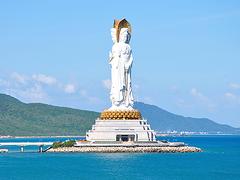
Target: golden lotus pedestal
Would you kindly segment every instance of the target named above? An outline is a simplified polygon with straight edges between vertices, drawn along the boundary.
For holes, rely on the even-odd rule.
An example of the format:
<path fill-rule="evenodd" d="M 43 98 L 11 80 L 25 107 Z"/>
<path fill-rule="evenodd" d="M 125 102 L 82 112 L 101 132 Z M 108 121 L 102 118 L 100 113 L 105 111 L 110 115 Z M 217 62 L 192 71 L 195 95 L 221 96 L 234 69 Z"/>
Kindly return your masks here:
<path fill-rule="evenodd" d="M 108 119 L 115 120 L 129 120 L 142 119 L 141 113 L 137 110 L 113 110 L 115 111 L 107 110 L 103 110 L 105 111 L 101 112 L 100 119 L 103 120 L 110 120 Z"/>

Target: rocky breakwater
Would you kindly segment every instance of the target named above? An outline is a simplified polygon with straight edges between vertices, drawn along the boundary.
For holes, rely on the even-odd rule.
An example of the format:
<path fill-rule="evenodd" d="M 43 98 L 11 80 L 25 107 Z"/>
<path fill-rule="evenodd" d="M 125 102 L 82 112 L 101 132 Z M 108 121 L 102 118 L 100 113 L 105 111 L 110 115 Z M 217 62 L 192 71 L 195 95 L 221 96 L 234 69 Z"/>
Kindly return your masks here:
<path fill-rule="evenodd" d="M 200 148 L 187 146 L 177 147 L 88 147 L 90 146 L 84 147 L 85 146 L 81 147 L 67 147 L 51 148 L 46 151 L 49 152 L 60 152 L 64 153 L 73 152 L 78 152 L 80 153 L 85 152 L 108 153 L 154 153 L 152 152 L 159 153 L 183 153 L 196 152 L 200 152 L 202 151 Z"/>

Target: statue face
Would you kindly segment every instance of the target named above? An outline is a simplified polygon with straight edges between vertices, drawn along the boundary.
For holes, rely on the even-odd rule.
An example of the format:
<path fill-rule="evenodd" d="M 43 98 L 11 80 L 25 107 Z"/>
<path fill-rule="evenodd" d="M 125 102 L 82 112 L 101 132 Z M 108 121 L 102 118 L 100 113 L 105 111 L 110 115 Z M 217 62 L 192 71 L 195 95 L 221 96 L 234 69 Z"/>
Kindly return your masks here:
<path fill-rule="evenodd" d="M 115 28 L 111 28 L 111 35 L 113 43 L 116 43 L 117 39 L 116 41 L 116 29 Z"/>
<path fill-rule="evenodd" d="M 122 28 L 120 32 L 119 38 L 119 42 L 128 43 L 129 43 L 130 39 L 130 34 L 128 32 L 128 28 Z"/>

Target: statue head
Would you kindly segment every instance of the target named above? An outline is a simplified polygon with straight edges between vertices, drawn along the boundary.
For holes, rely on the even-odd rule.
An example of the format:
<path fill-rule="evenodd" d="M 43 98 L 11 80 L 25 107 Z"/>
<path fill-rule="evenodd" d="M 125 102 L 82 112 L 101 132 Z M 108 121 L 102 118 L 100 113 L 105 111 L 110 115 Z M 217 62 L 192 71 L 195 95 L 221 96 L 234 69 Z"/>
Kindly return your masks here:
<path fill-rule="evenodd" d="M 128 33 L 128 28 L 121 28 L 119 36 L 119 42 L 125 43 L 129 43 L 130 39 L 130 36 L 131 38 L 129 31 Z"/>
<path fill-rule="evenodd" d="M 120 42 L 120 36 L 122 36 L 122 38 L 121 42 L 123 42 L 128 43 L 130 40 L 130 35 L 132 30 L 131 27 L 130 23 L 125 19 L 121 19 L 123 20 L 114 20 L 113 28 L 115 29 L 115 35 L 116 37 L 111 39 L 115 39 L 115 42 Z M 120 35 L 121 33 L 122 31 L 122 35 Z"/>

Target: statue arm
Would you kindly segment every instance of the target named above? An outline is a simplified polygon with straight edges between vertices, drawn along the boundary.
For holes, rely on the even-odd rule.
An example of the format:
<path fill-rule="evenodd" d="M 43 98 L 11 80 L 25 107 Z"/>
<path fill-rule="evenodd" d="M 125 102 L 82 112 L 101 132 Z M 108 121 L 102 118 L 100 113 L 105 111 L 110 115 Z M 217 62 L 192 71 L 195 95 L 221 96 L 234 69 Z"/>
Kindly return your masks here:
<path fill-rule="evenodd" d="M 109 53 L 109 62 L 111 65 L 112 58 L 113 60 L 113 55 L 111 51 Z"/>

